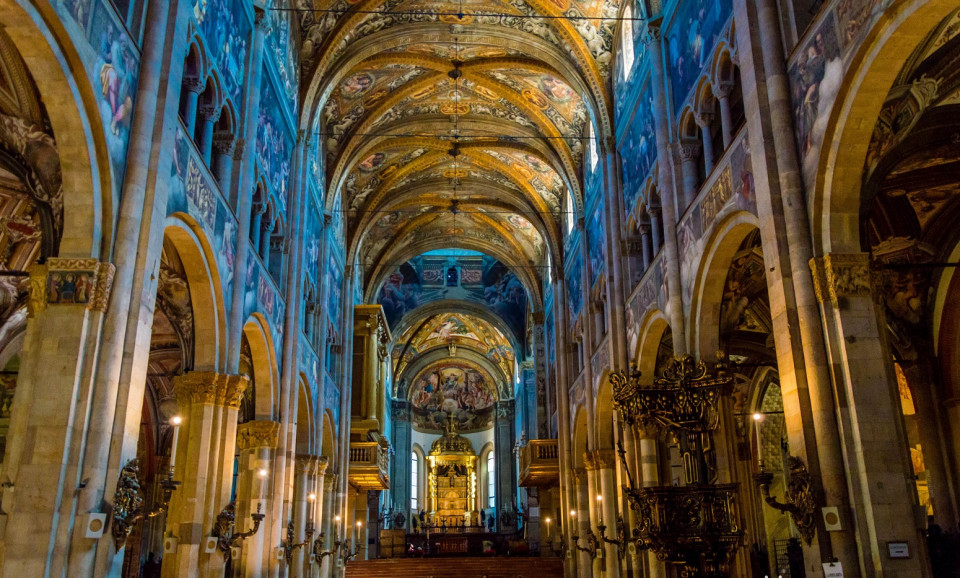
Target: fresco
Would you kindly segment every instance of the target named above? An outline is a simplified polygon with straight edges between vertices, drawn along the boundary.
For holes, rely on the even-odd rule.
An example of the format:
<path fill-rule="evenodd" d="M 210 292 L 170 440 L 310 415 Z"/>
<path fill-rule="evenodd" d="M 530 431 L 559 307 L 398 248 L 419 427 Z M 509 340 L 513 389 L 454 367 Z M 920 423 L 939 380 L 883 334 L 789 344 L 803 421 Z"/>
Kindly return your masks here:
<path fill-rule="evenodd" d="M 235 276 L 237 237 L 238 227 L 233 215 L 219 193 L 219 189 L 212 185 L 208 170 L 200 159 L 190 138 L 177 126 L 175 134 L 170 177 L 167 181 L 168 187 L 167 214 L 182 213 L 187 214 L 200 224 L 213 248 L 217 267 L 223 287 L 223 293 L 226 306 L 230 306 L 232 298 L 232 287 Z"/>
<path fill-rule="evenodd" d="M 295 12 L 279 9 L 266 10 L 270 23 L 270 31 L 265 40 L 267 53 L 275 64 L 286 101 L 291 116 L 296 117 L 298 110 L 298 86 L 299 76 L 298 61 L 299 47 L 296 40 L 292 35 L 292 22 Z M 273 8 L 289 8 L 290 2 L 286 0 L 275 0 Z"/>
<path fill-rule="evenodd" d="M 290 177 L 290 162 L 294 146 L 293 139 L 284 118 L 276 92 L 264 69 L 264 78 L 261 86 L 256 145 L 256 155 L 262 171 L 266 173 L 273 193 L 280 203 L 280 211 L 285 214 Z"/>
<path fill-rule="evenodd" d="M 66 28 L 74 38 L 74 45 L 90 78 L 99 107 L 115 180 L 117 195 L 122 184 L 139 72 L 139 51 L 126 33 L 126 29 L 107 0 L 72 0 L 52 3 Z"/>
<path fill-rule="evenodd" d="M 326 375 L 324 390 L 324 410 L 330 412 L 333 418 L 335 434 L 339 434 L 340 420 L 340 392 L 333 379 L 328 375 Z"/>
<path fill-rule="evenodd" d="M 340 332 L 338 323 L 342 315 L 343 271 L 340 265 L 331 253 L 328 257 L 326 272 L 327 294 L 327 310 L 329 313 L 327 317 L 330 321 L 329 332 L 333 335 L 339 335 Z"/>
<path fill-rule="evenodd" d="M 602 201 L 597 203 L 588 222 L 586 225 L 588 242 L 588 250 L 590 262 L 590 278 L 591 286 L 594 286 L 605 271 L 606 247 L 605 227 L 604 218 L 604 204 Z"/>
<path fill-rule="evenodd" d="M 599 389 L 601 383 L 605 377 L 605 372 L 609 369 L 610 363 L 610 352 L 609 339 L 606 339 L 600 346 L 594 355 L 591 360 L 592 384 L 592 392 L 595 397 L 599 395 Z"/>
<path fill-rule="evenodd" d="M 193 14 L 205 39 L 207 48 L 221 74 L 224 92 L 235 104 L 238 110 L 242 111 L 244 107 L 242 86 L 245 78 L 247 58 L 250 47 L 251 25 L 251 18 L 244 7 L 246 3 L 241 0 L 193 0 Z"/>
<path fill-rule="evenodd" d="M 731 0 L 686 0 L 680 2 L 672 16 L 665 40 L 668 60 L 668 66 L 673 97 L 674 113 L 678 112 L 688 97 L 703 68 L 707 65 L 718 38 L 731 12 Z"/>
<path fill-rule="evenodd" d="M 494 385 L 489 376 L 474 366 L 461 362 L 449 362 L 445 361 L 422 371 L 414 380 L 409 392 L 413 418 L 413 426 L 419 430 L 442 432 L 451 414 L 459 431 L 464 432 L 485 430 L 493 424 Z"/>
<path fill-rule="evenodd" d="M 795 123 L 798 153 L 801 158 L 804 183 L 812 188 L 819 161 L 819 155 L 831 110 L 841 87 L 847 62 L 861 38 L 882 8 L 882 0 L 840 0 L 834 4 L 807 35 L 804 43 L 796 48 L 788 71 Z"/>
<path fill-rule="evenodd" d="M 657 149 L 654 122 L 653 95 L 648 77 L 638 98 L 635 110 L 620 146 L 622 188 L 624 197 L 624 208 L 626 216 L 635 214 L 640 197 L 641 188 L 657 157 Z"/>
<path fill-rule="evenodd" d="M 518 342 L 524 343 L 526 331 L 527 295 L 522 283 L 504 264 L 493 258 L 478 253 L 474 255 L 463 255 L 453 258 L 443 255 L 423 255 L 400 266 L 389 274 L 379 289 L 376 301 L 383 306 L 386 317 L 391 327 L 395 327 L 405 314 L 424 304 L 440 300 L 462 300 L 486 306 L 499 315 L 511 330 Z M 457 272 L 452 285 L 447 276 L 447 272 L 452 266 Z"/>
<path fill-rule="evenodd" d="M 319 366 L 319 360 L 314 352 L 313 347 L 308 339 L 301 335 L 300 337 L 298 350 L 299 354 L 299 370 L 302 375 L 306 376 L 310 391 L 313 394 L 312 399 L 317 399 L 321 384 Z"/>
<path fill-rule="evenodd" d="M 689 210 L 677 228 L 678 250 L 681 260 L 680 272 L 684 306 L 690 306 L 698 264 L 697 256 L 702 254 L 705 242 L 715 225 L 727 215 L 738 210 L 746 211 L 756 214 L 756 204 L 752 163 L 747 139 L 741 135 L 732 147 L 732 151 L 728 156 L 729 162 L 719 170 L 718 175 L 707 192 L 700 197 L 696 206 Z"/>
<path fill-rule="evenodd" d="M 583 265 L 582 254 L 577 247 L 574 251 L 573 260 L 569 266 L 566 277 L 567 289 L 567 310 L 569 317 L 569 323 L 572 325 L 581 311 L 583 299 L 582 278 L 582 269 Z"/>
<path fill-rule="evenodd" d="M 312 199 L 308 202 L 309 206 L 308 211 L 305 217 L 304 229 L 304 267 L 307 277 L 316 283 L 318 280 L 318 272 L 321 258 L 320 254 L 321 236 L 323 234 L 321 218 L 317 207 Z"/>

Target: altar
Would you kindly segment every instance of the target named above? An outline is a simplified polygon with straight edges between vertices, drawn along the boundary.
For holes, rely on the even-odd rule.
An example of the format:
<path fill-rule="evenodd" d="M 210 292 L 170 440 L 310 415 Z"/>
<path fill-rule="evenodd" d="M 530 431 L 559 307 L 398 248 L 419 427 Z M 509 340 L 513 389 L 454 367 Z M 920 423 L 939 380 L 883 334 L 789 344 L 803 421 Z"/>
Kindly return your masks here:
<path fill-rule="evenodd" d="M 443 526 L 451 528 L 469 526 L 478 522 L 477 500 L 477 457 L 469 440 L 459 435 L 456 429 L 455 423 L 451 415 L 446 426 L 444 436 L 434 441 L 428 459 L 428 489 L 427 504 L 433 526 Z"/>

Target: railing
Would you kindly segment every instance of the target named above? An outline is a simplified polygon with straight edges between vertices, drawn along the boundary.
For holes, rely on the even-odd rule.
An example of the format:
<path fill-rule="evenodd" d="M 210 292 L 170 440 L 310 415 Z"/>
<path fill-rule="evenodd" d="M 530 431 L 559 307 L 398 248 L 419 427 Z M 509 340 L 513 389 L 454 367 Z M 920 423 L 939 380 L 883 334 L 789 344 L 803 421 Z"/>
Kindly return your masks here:
<path fill-rule="evenodd" d="M 520 451 L 520 468 L 519 485 L 523 487 L 544 487 L 556 484 L 559 480 L 559 454 L 558 441 L 554 439 L 536 439 L 528 442 Z"/>
<path fill-rule="evenodd" d="M 349 482 L 359 490 L 384 490 L 389 488 L 389 456 L 387 448 L 377 442 L 354 442 L 350 444 L 349 455 Z"/>

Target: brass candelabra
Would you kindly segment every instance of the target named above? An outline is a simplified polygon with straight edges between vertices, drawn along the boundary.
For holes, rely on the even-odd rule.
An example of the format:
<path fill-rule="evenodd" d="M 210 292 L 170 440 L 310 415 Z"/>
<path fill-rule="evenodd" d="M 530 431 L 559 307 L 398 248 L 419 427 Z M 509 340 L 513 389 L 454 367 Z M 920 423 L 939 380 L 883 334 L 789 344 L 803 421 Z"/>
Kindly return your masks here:
<path fill-rule="evenodd" d="M 305 540 L 301 542 L 296 542 L 294 536 L 295 532 L 294 527 L 294 521 L 290 520 L 287 526 L 286 539 L 281 542 L 281 547 L 284 552 L 284 557 L 288 566 L 290 565 L 292 559 L 293 553 L 296 549 L 310 545 L 313 541 L 314 528 L 312 522 L 308 522 L 305 531 Z"/>
<path fill-rule="evenodd" d="M 167 511 L 172 497 L 172 493 L 181 483 L 173 479 L 173 469 L 168 470 L 167 475 L 158 482 L 162 492 L 159 502 L 150 510 L 143 509 L 145 499 L 139 480 L 139 464 L 137 459 L 133 459 L 122 469 L 114 496 L 114 502 L 111 529 L 117 550 L 121 549 L 136 523 L 144 518 L 153 518 Z"/>
<path fill-rule="evenodd" d="M 235 515 L 235 501 L 231 501 L 218 515 L 214 529 L 213 536 L 218 539 L 217 548 L 222 554 L 226 563 L 232 558 L 232 549 L 238 546 L 246 539 L 251 537 L 257 533 L 265 516 L 262 512 L 262 503 L 258 502 L 257 511 L 250 514 L 253 524 L 252 528 L 244 532 L 236 532 Z"/>

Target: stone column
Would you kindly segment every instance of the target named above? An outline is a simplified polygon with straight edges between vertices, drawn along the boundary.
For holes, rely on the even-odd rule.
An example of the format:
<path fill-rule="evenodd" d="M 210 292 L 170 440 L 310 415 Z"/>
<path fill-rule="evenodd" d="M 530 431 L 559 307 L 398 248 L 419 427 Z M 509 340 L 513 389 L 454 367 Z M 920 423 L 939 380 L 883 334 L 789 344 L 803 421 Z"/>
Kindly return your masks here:
<path fill-rule="evenodd" d="M 176 473 L 182 484 L 173 495 L 167 515 L 167 534 L 177 540 L 176 552 L 167 554 L 163 559 L 162 576 L 173 577 L 199 572 L 203 576 L 222 574 L 223 560 L 219 553 L 209 554 L 202 551 L 204 538 L 210 535 L 217 514 L 227 505 L 232 482 L 233 464 L 237 430 L 237 413 L 245 390 L 249 383 L 245 376 L 224 375 L 211 372 L 190 372 L 174 379 L 174 389 L 183 423 L 176 459 Z"/>
<path fill-rule="evenodd" d="M 650 234 L 651 232 L 651 225 L 648 217 L 646 220 L 641 222 L 639 226 L 643 264 L 643 269 L 644 273 L 649 268 L 653 258 L 653 253 Z"/>
<path fill-rule="evenodd" d="M 248 531 L 252 526 L 251 514 L 256 512 L 259 505 L 261 513 L 268 514 L 276 498 L 270 488 L 273 477 L 272 472 L 276 458 L 275 452 L 278 446 L 281 424 L 275 421 L 257 420 L 239 425 L 237 436 L 238 464 L 236 498 L 236 532 Z M 257 533 L 244 541 L 234 558 L 233 569 L 235 577 L 255 578 L 265 575 L 265 560 L 272 555 L 270 537 L 275 520 L 267 514 Z M 257 473 L 262 470 L 268 474 L 262 477 Z"/>
<path fill-rule="evenodd" d="M 638 443 L 641 468 L 639 478 L 644 487 L 660 486 L 660 478 L 658 452 L 657 431 L 651 428 L 640 428 L 635 430 L 639 438 Z M 665 563 L 657 559 L 656 554 L 651 550 L 647 550 L 646 573 L 647 578 L 666 578 L 667 572 Z"/>
<path fill-rule="evenodd" d="M 714 95 L 717 97 L 720 110 L 723 143 L 725 150 L 729 149 L 733 136 L 732 132 L 733 126 L 732 116 L 729 97 L 732 89 L 732 84 L 726 83 L 718 83 L 713 87 Z"/>
<path fill-rule="evenodd" d="M 564 566 L 565 578 L 573 578 L 576 574 L 576 557 L 571 536 L 576 532 L 576 518 L 569 513 L 575 511 L 576 503 L 572 468 L 573 464 L 571 444 L 572 437 L 569 406 L 569 382 L 567 368 L 567 341 L 568 331 L 559 329 L 569 327 L 566 323 L 565 289 L 563 267 L 556 264 L 553 269 L 554 297 L 553 312 L 555 323 L 554 335 L 557 367 L 556 393 L 558 404 L 558 438 L 560 481 L 560 505 L 562 516 L 557 526 L 567 544 L 568 550 L 571 554 Z"/>
<path fill-rule="evenodd" d="M 885 324 L 882 312 L 874 302 L 868 253 L 830 254 L 812 260 L 816 293 L 828 325 L 827 338 L 833 358 L 838 396 L 846 402 L 841 434 L 846 448 L 846 471 L 851 483 L 851 499 L 857 513 L 857 539 L 866 575 L 901 576 L 923 576 L 925 559 L 923 542 L 915 517 L 916 494 L 903 430 L 898 388 L 892 371 L 890 350 L 885 341 Z M 887 542 L 905 542 L 916 555 L 906 559 L 891 559 L 887 552 Z"/>
<path fill-rule="evenodd" d="M 405 400 L 392 400 L 392 443 L 395 450 L 395 455 L 390 464 L 391 493 L 394 511 L 403 512 L 409 525 L 411 516 L 415 514 L 411 509 L 411 498 L 410 491 L 411 487 L 410 470 L 412 451 L 410 413 L 410 404 Z M 418 464 L 422 469 L 426 464 Z"/>
<path fill-rule="evenodd" d="M 219 118 L 220 110 L 212 105 L 203 104 L 199 108 L 199 112 L 203 122 L 202 127 L 201 140 L 198 144 L 199 151 L 203 159 L 208 167 L 212 167 L 212 160 L 214 128 L 215 123 Z"/>
<path fill-rule="evenodd" d="M 576 497 L 576 526 L 573 530 L 574 534 L 579 536 L 579 540 L 574 542 L 572 551 L 578 560 L 577 569 L 579 578 L 590 578 L 594 577 L 593 568 L 593 561 L 588 553 L 576 549 L 577 546 L 586 548 L 587 542 L 586 536 L 591 529 L 591 519 L 590 515 L 592 498 L 588 481 L 590 473 L 583 469 L 573 471 L 575 482 L 574 492 Z"/>
<path fill-rule="evenodd" d="M 187 134 L 193 137 L 195 133 L 199 95 L 203 92 L 204 87 L 199 78 L 186 78 L 183 82 L 183 87 L 187 93 L 186 98 L 186 105 L 182 113 L 182 119 L 185 125 Z"/>
<path fill-rule="evenodd" d="M 683 205 L 681 215 L 694 201 L 699 191 L 699 170 L 697 166 L 697 161 L 702 149 L 701 144 L 693 140 L 681 140 L 676 146 L 676 152 L 681 164 L 682 179 Z"/>
<path fill-rule="evenodd" d="M 653 110 L 657 150 L 659 162 L 658 177 L 658 185 L 663 212 L 662 218 L 664 255 L 666 266 L 665 282 L 667 291 L 667 314 L 673 337 L 675 355 L 682 355 L 688 352 L 685 333 L 679 258 L 677 243 L 676 228 L 678 217 L 676 202 L 677 197 L 673 173 L 670 160 L 673 156 L 670 149 L 669 127 L 671 123 L 668 117 L 666 95 L 665 90 L 653 90 L 654 97 Z M 651 84 L 656 87 L 666 87 L 666 78 L 661 40 L 661 30 L 662 18 L 649 19 L 643 37 L 648 50 L 651 67 Z M 654 225 L 654 247 L 658 245 L 656 236 L 656 221 Z M 655 214 L 651 207 L 651 216 L 656 220 Z"/>
<path fill-rule="evenodd" d="M 615 453 L 610 449 L 589 451 L 585 456 L 586 466 L 592 501 L 594 508 L 591 517 L 591 524 L 597 537 L 602 539 L 599 527 L 601 523 L 606 527 L 603 535 L 612 539 L 616 537 L 617 510 L 617 487 L 615 469 Z M 620 573 L 618 552 L 615 544 L 602 543 L 604 562 L 604 567 L 603 577 L 619 577 Z"/>
<path fill-rule="evenodd" d="M 714 113 L 701 112 L 694 115 L 695 122 L 700 129 L 701 136 L 704 166 L 706 175 L 710 175 L 714 167 L 714 153 L 711 133 L 710 128 L 714 118 Z"/>
<path fill-rule="evenodd" d="M 497 520 L 500 531 L 509 531 L 517 527 L 516 520 L 505 519 L 504 515 L 508 509 L 515 514 L 517 509 L 516 498 L 516 481 L 515 462 L 512 451 L 516 437 L 514 432 L 515 418 L 515 409 L 513 400 L 495 401 L 495 422 L 494 443 L 496 463 L 496 495 L 495 499 Z"/>
<path fill-rule="evenodd" d="M 334 508 L 338 476 L 334 474 L 326 474 L 323 479 L 321 530 L 324 537 L 324 551 L 332 551 L 334 547 L 334 542 L 339 539 L 335 534 L 336 530 L 335 517 L 339 515 Z M 319 574 L 321 578 L 329 578 L 336 559 L 339 555 L 339 550 L 330 556 L 326 556 L 320 561 Z"/>
<path fill-rule="evenodd" d="M 68 472 L 72 469 L 75 478 L 78 465 L 72 450 L 79 445 L 84 432 L 75 421 L 77 413 L 85 409 L 83 399 L 90 395 L 93 367 L 110 287 L 108 283 L 101 289 L 96 282 L 96 272 L 109 273 L 112 280 L 113 266 L 93 259 L 50 259 L 44 264 L 30 267 L 28 314 L 17 387 L 14 395 L 3 467 L 4 481 L 2 508 L 7 514 L 4 542 L 3 576 L 43 576 L 49 574 L 50 565 L 65 563 L 65 553 L 55 552 L 53 538 L 59 530 L 62 503 L 73 509 L 77 487 L 69 479 Z M 91 301 L 66 296 L 58 290 L 68 272 L 90 283 Z M 80 515 L 78 522 L 86 527 L 87 516 Z"/>
<path fill-rule="evenodd" d="M 232 134 L 215 134 L 213 145 L 215 170 L 214 172 L 217 176 L 218 184 L 224 198 L 231 198 L 231 192 L 233 159 L 236 146 L 236 140 Z"/>

